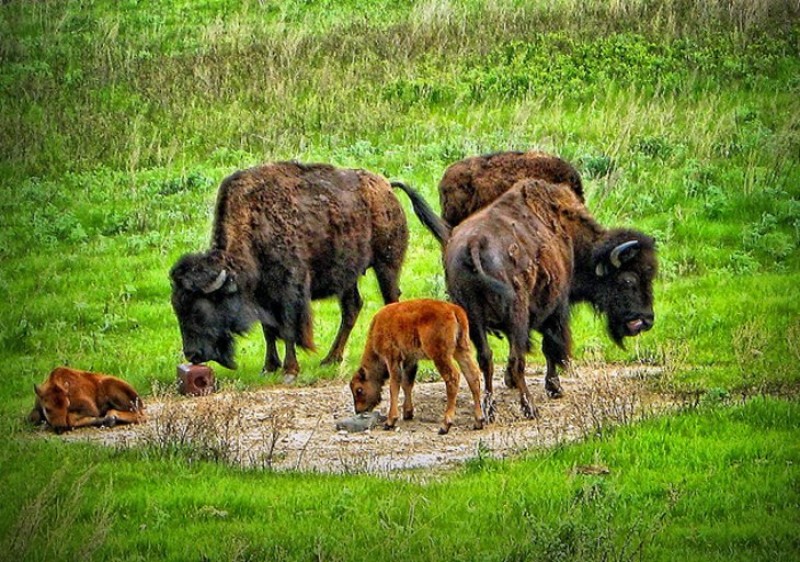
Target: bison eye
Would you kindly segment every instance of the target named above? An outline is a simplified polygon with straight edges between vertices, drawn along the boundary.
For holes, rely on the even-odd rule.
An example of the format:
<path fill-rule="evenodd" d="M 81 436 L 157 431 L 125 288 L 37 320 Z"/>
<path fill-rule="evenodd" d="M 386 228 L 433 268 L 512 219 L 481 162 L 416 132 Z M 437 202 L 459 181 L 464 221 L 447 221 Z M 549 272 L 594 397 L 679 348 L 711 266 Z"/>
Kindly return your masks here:
<path fill-rule="evenodd" d="M 362 388 L 358 388 L 356 391 L 356 394 L 359 396 L 363 395 L 363 391 L 364 392 Z"/>
<path fill-rule="evenodd" d="M 619 282 L 623 287 L 628 288 L 635 288 L 638 284 L 638 280 L 637 276 L 631 273 L 625 273 L 619 276 Z"/>

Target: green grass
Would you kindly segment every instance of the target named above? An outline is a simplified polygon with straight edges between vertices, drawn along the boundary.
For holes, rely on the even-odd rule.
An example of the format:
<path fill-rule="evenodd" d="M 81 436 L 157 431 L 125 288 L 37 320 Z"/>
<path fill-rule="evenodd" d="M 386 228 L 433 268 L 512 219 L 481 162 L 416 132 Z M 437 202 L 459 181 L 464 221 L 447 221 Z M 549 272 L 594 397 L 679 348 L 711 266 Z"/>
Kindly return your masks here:
<path fill-rule="evenodd" d="M 6 2 L 0 8 L 0 351 L 4 384 L 0 392 L 1 461 L 0 546 L 20 559 L 366 559 L 392 553 L 412 559 L 731 559 L 790 559 L 798 549 L 798 413 L 796 400 L 763 399 L 736 406 L 724 399 L 765 393 L 796 396 L 800 372 L 800 90 L 799 15 L 793 2 L 635 2 L 522 1 L 412 2 L 310 0 L 292 3 L 219 1 L 155 3 L 64 0 L 44 3 Z M 655 387 L 699 396 L 702 408 L 615 431 L 601 439 L 496 463 L 480 451 L 462 471 L 390 481 L 366 476 L 281 475 L 134 452 L 119 452 L 32 438 L 22 419 L 33 401 L 31 389 L 58 363 L 119 374 L 147 396 L 173 382 L 182 344 L 169 302 L 168 270 L 181 254 L 207 247 L 217 184 L 230 172 L 264 161 L 291 158 L 362 167 L 414 184 L 436 206 L 436 184 L 447 165 L 467 155 L 528 147 L 552 151 L 576 163 L 584 179 L 589 207 L 603 224 L 634 226 L 657 237 L 661 272 L 656 284 L 656 327 L 620 350 L 605 337 L 603 321 L 582 305 L 572 315 L 577 366 L 598 361 L 653 364 L 664 370 Z M 400 194 L 412 230 L 401 283 L 404 297 L 446 297 L 438 247 Z M 381 303 L 371 272 L 360 283 L 365 305 L 339 368 L 317 366 L 321 356 L 301 352 L 301 385 L 328 378 L 343 383 L 359 358 L 369 320 Z M 262 377 L 263 341 L 257 330 L 238 341 L 239 371 L 218 370 L 219 379 L 234 389 L 277 384 L 280 376 Z M 323 352 L 333 339 L 340 318 L 335 302 L 314 303 L 316 341 Z M 612 468 L 606 479 L 569 475 L 570 467 L 596 461 Z M 493 340 L 498 362 L 506 359 L 506 342 Z M 542 366 L 541 353 L 533 352 L 529 362 Z"/>
<path fill-rule="evenodd" d="M 4 485 L 15 488 L 23 506 L 0 506 L 0 516 L 18 535 L 8 534 L 5 551 L 32 560 L 75 557 L 85 547 L 98 559 L 181 559 L 370 560 L 391 550 L 393 555 L 415 560 L 520 560 L 527 559 L 594 560 L 619 559 L 672 560 L 677 552 L 688 560 L 789 560 L 799 543 L 796 535 L 800 446 L 794 437 L 800 414 L 797 403 L 758 398 L 743 405 L 714 405 L 611 432 L 606 438 L 545 452 L 534 452 L 518 462 L 497 462 L 479 456 L 462 469 L 446 474 L 386 480 L 369 476 L 331 476 L 243 472 L 207 463 L 190 465 L 152 461 L 136 452 L 114 453 L 51 441 L 43 444 L 21 437 L 2 453 L 4 459 L 40 457 L 42 465 L 33 474 L 3 474 Z M 601 464 L 609 468 L 608 476 L 585 476 L 574 472 L 575 466 Z M 68 519 L 70 537 L 58 537 Z"/>

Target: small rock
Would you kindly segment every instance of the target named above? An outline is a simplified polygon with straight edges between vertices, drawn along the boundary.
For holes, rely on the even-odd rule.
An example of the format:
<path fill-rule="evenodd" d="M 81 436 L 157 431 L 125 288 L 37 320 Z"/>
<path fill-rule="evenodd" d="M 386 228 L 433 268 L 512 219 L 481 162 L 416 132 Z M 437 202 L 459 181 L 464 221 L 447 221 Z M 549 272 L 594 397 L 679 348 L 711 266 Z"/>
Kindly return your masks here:
<path fill-rule="evenodd" d="M 374 411 L 372 412 L 358 414 L 354 416 L 337 421 L 335 425 L 337 431 L 343 430 L 350 433 L 365 431 L 379 425 L 386 421 L 386 417 L 381 415 L 379 412 Z"/>

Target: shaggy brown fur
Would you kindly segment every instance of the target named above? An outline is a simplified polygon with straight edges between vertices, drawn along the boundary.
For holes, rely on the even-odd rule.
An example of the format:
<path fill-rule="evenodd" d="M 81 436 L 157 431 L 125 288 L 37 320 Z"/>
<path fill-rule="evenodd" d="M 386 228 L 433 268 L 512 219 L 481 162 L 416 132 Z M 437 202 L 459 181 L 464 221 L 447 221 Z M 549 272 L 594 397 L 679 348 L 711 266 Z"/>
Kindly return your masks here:
<path fill-rule="evenodd" d="M 87 426 L 113 426 L 118 423 L 139 423 L 145 420 L 142 402 L 135 390 L 126 382 L 116 377 L 64 367 L 58 367 L 52 371 L 45 382 L 34 387 L 36 398 L 35 405 L 29 416 L 29 420 L 33 423 L 47 422 L 57 433 L 64 431 Z"/>
<path fill-rule="evenodd" d="M 279 162 L 235 173 L 223 181 L 219 190 L 211 250 L 182 257 L 171 270 L 173 287 L 172 302 L 180 324 L 185 357 L 194 364 L 212 360 L 235 369 L 233 336 L 247 331 L 254 322 L 262 323 L 267 349 L 263 370 L 272 372 L 281 366 L 275 339 L 286 341 L 284 370 L 291 380 L 299 371 L 294 344 L 313 350 L 311 300 L 338 297 L 343 315 L 338 334 L 323 363 L 341 362 L 344 347 L 362 306 L 357 280 L 371 267 L 375 272 L 385 303 L 394 302 L 399 298 L 398 278 L 407 245 L 408 233 L 405 214 L 385 178 L 363 170 L 341 169 L 322 164 L 306 165 L 294 162 Z"/>
<path fill-rule="evenodd" d="M 421 359 L 432 359 L 446 386 L 447 404 L 440 434 L 446 434 L 453 423 L 460 376 L 458 370 L 453 367 L 454 358 L 466 378 L 474 401 L 475 429 L 483 428 L 484 418 L 480 403 L 479 371 L 470 351 L 468 319 L 463 309 L 454 304 L 428 299 L 420 299 L 387 305 L 377 312 L 372 321 L 360 366 L 350 382 L 356 414 L 372 410 L 380 403 L 383 384 L 388 377 L 390 386 L 390 404 L 386 428 L 393 428 L 399 416 L 398 407 L 399 390 L 402 385 L 404 393 L 403 419 L 413 419 L 412 391 L 417 370 L 417 362 Z"/>
<path fill-rule="evenodd" d="M 486 206 L 508 190 L 518 181 L 526 178 L 541 179 L 549 183 L 567 183 L 583 202 L 583 188 L 579 173 L 570 163 L 556 156 L 537 151 L 526 152 L 502 152 L 489 155 L 470 157 L 455 163 L 448 167 L 439 184 L 439 193 L 443 219 L 453 228 L 469 216 Z"/>
<path fill-rule="evenodd" d="M 550 184 L 540 180 L 527 179 L 519 182 L 484 209 L 470 216 L 450 232 L 417 193 L 410 193 L 418 218 L 443 242 L 447 289 L 451 299 L 465 309 L 469 318 L 471 338 L 476 348 L 485 384 L 485 411 L 490 420 L 493 414 L 492 391 L 493 360 L 486 333 L 498 332 L 508 336 L 510 351 L 505 379 L 507 386 L 519 388 L 522 410 L 529 418 L 537 414 L 524 379 L 525 356 L 530 346 L 529 331 L 536 330 L 542 334 L 542 349 L 547 361 L 545 388 L 551 397 L 561 396 L 562 392 L 556 368 L 565 366 L 570 355 L 569 310 L 571 303 L 586 301 L 607 317 L 608 333 L 617 344 L 652 327 L 654 321 L 652 284 L 657 268 L 654 240 L 647 235 L 631 229 L 605 229 L 594 220 L 574 190 L 564 184 Z"/>

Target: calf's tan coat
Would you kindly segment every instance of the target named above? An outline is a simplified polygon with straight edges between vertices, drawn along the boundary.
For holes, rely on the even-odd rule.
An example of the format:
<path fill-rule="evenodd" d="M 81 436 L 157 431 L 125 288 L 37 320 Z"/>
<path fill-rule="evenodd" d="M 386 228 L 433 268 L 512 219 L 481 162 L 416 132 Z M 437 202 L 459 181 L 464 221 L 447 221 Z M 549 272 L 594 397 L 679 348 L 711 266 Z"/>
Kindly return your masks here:
<path fill-rule="evenodd" d="M 419 299 L 390 304 L 379 310 L 373 318 L 359 368 L 350 383 L 356 413 L 371 411 L 380 403 L 383 384 L 388 378 L 390 390 L 390 405 L 385 428 L 390 429 L 394 427 L 399 416 L 398 400 L 400 387 L 404 390 L 403 419 L 413 419 L 412 392 L 419 359 L 431 359 L 446 385 L 447 403 L 443 423 L 438 433 L 446 434 L 454 422 L 456 401 L 461 371 L 468 382 L 474 405 L 475 429 L 483 428 L 484 418 L 480 403 L 479 369 L 471 353 L 467 315 L 462 308 L 450 303 L 428 299 Z M 460 370 L 453 367 L 454 359 Z"/>

